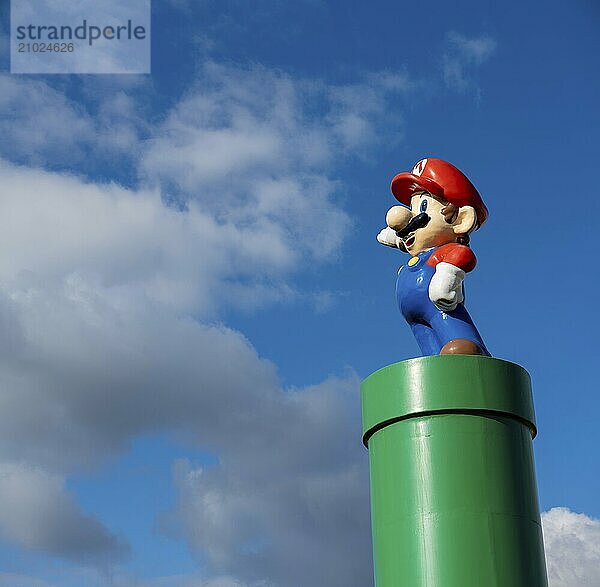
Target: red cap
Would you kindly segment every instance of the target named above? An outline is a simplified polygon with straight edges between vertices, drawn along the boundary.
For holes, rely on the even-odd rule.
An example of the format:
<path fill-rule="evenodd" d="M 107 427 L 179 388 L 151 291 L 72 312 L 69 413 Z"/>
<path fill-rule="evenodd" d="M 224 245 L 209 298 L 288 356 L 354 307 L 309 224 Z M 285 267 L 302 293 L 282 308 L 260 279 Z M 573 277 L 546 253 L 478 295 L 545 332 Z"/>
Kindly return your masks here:
<path fill-rule="evenodd" d="M 476 211 L 479 227 L 484 223 L 488 215 L 488 211 L 478 191 L 470 181 L 461 171 L 451 164 L 440 159 L 426 158 L 421 160 L 416 164 L 411 172 L 403 172 L 394 177 L 391 184 L 391 190 L 397 200 L 406 205 L 410 205 L 411 196 L 417 191 L 424 190 L 447 201 L 459 207 L 466 205 L 472 206 Z"/>

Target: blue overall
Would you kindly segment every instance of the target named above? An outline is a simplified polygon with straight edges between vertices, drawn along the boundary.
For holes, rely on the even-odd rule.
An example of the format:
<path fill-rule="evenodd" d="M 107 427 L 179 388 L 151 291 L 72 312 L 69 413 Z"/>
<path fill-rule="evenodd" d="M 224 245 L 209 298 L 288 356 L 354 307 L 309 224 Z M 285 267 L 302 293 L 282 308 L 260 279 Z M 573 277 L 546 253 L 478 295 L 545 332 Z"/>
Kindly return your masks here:
<path fill-rule="evenodd" d="M 418 254 L 418 260 L 415 264 L 402 266 L 399 270 L 396 285 L 396 295 L 401 312 L 410 326 L 424 356 L 439 354 L 443 346 L 448 342 L 454 339 L 466 339 L 472 341 L 482 349 L 483 353 L 490 356 L 479 333 L 465 307 L 461 302 L 454 311 L 448 312 L 441 310 L 430 300 L 428 291 L 431 280 L 435 272 L 435 268 L 428 265 L 427 261 L 435 249 Z"/>

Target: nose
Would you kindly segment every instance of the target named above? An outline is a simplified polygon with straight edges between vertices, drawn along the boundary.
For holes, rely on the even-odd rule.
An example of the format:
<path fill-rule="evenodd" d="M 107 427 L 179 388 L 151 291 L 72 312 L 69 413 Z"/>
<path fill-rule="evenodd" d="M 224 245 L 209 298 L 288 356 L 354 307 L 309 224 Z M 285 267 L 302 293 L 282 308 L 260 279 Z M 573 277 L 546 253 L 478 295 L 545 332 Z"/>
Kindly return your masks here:
<path fill-rule="evenodd" d="M 394 206 L 389 209 L 386 215 L 386 224 L 392 229 L 397 232 L 404 229 L 413 217 L 412 212 L 407 208 L 403 206 Z"/>

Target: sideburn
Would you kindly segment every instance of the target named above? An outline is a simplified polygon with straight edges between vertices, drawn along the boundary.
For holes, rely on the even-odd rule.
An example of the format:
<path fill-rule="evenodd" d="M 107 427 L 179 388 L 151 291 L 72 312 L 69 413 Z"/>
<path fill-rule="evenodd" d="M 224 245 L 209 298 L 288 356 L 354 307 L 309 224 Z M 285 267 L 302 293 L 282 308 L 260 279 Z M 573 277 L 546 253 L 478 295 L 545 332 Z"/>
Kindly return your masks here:
<path fill-rule="evenodd" d="M 451 224 L 456 220 L 459 211 L 458 207 L 453 204 L 449 203 L 440 210 L 445 219 L 446 223 Z"/>

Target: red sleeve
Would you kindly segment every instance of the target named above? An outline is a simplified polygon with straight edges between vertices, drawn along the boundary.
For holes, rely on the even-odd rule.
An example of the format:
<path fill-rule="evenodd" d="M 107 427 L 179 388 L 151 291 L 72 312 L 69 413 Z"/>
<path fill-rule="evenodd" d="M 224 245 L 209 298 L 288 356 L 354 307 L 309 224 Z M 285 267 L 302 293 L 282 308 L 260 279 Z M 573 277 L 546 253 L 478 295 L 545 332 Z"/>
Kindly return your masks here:
<path fill-rule="evenodd" d="M 451 243 L 438 247 L 429 258 L 427 264 L 435 268 L 439 262 L 446 262 L 455 266 L 467 272 L 471 271 L 475 268 L 476 262 L 476 258 L 470 247 L 463 245 L 454 243 Z"/>

